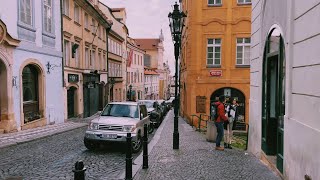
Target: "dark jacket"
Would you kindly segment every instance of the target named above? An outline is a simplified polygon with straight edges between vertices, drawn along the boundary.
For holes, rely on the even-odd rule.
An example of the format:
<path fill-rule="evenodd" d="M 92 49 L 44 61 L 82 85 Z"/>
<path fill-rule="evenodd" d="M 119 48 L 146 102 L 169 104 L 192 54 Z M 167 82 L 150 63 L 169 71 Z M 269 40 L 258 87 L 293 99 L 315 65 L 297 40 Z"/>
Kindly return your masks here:
<path fill-rule="evenodd" d="M 218 117 L 216 121 L 217 122 L 223 122 L 228 120 L 228 119 L 225 115 L 225 108 L 224 104 L 220 102 L 216 102 L 215 104 L 217 105 L 218 109 Z"/>

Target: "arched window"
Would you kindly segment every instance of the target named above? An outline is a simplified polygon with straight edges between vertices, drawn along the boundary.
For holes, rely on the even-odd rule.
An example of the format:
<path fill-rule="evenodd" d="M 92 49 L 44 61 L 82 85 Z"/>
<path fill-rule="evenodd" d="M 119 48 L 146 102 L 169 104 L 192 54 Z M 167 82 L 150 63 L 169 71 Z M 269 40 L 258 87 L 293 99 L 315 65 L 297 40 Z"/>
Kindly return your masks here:
<path fill-rule="evenodd" d="M 27 65 L 23 70 L 22 74 L 23 88 L 23 105 L 24 121 L 25 123 L 38 119 L 40 119 L 39 106 L 39 87 L 38 78 L 39 72 L 37 68 L 33 65 Z"/>

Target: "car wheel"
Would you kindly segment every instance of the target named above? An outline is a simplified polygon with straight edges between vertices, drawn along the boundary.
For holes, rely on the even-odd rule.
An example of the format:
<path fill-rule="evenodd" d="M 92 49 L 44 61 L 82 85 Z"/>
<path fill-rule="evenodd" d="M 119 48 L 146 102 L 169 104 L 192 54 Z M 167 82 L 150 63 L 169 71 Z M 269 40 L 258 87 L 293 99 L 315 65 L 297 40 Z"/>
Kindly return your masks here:
<path fill-rule="evenodd" d="M 93 142 L 89 140 L 85 139 L 84 142 L 85 147 L 90 150 L 95 150 L 97 147 L 96 143 Z"/>
<path fill-rule="evenodd" d="M 132 149 L 133 153 L 137 153 L 141 150 L 142 146 L 142 138 L 140 134 L 138 134 L 137 139 L 136 141 L 132 142 Z"/>
<path fill-rule="evenodd" d="M 154 131 L 154 127 L 152 123 L 150 123 L 148 127 L 148 134 L 150 134 Z"/>

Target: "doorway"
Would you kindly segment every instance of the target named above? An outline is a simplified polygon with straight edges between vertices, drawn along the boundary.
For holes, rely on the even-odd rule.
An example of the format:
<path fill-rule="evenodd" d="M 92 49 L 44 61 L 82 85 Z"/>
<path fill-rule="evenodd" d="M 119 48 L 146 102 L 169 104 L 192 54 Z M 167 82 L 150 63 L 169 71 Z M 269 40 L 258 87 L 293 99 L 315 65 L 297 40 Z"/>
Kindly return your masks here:
<path fill-rule="evenodd" d="M 67 98 L 68 114 L 68 118 L 70 118 L 75 117 L 76 113 L 75 112 L 75 108 L 76 90 L 78 90 L 74 87 L 70 87 L 68 91 L 67 92 Z"/>
<path fill-rule="evenodd" d="M 285 69 L 284 50 L 284 46 L 283 39 L 280 33 L 277 29 L 273 29 L 270 34 L 266 43 L 264 56 L 263 69 L 263 81 L 262 104 L 262 149 L 267 156 L 267 158 L 271 163 L 275 165 L 280 172 L 283 173 L 283 142 L 284 126 L 285 104 Z"/>

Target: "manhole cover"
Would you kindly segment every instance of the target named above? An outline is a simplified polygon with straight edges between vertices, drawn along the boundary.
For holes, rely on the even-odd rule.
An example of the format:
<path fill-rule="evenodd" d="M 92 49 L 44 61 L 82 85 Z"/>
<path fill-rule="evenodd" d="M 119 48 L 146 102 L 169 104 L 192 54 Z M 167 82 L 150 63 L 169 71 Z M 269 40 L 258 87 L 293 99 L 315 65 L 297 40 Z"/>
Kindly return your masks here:
<path fill-rule="evenodd" d="M 23 180 L 23 177 L 8 177 L 4 180 Z"/>

